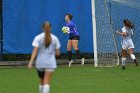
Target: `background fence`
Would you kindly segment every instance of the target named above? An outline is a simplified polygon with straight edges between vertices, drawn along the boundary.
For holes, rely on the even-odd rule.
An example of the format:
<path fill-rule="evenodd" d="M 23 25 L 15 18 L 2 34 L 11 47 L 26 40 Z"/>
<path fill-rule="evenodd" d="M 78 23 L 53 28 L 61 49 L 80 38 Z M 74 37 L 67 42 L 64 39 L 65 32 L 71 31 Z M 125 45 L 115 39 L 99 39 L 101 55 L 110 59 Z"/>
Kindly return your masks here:
<path fill-rule="evenodd" d="M 65 23 L 64 16 L 67 12 L 73 14 L 74 18 L 73 20 L 77 26 L 79 32 L 81 37 L 81 39 L 79 43 L 79 47 L 83 53 L 93 53 L 92 26 L 92 19 L 91 0 L 76 0 L 78 1 L 72 0 L 11 0 L 1 0 L 1 7 L 0 11 L 1 15 L 1 19 L 0 26 L 1 24 L 0 39 L 1 43 L 0 44 L 0 48 L 1 46 L 0 52 L 6 54 L 30 54 L 32 50 L 32 48 L 31 44 L 34 37 L 38 34 L 42 32 L 41 26 L 44 21 L 50 21 L 53 27 L 52 32 L 53 33 L 60 39 L 62 47 L 61 48 L 62 53 L 66 53 L 66 47 L 68 36 L 63 34 L 61 31 L 61 29 L 64 23 Z M 114 28 L 113 29 L 113 32 L 115 36 L 115 41 L 117 44 L 117 48 L 120 53 L 121 48 L 120 41 L 121 43 L 121 38 L 115 34 L 116 29 L 121 29 L 123 25 L 122 22 L 124 18 L 127 18 L 133 21 L 135 25 L 134 34 L 134 36 L 135 52 L 139 53 L 140 52 L 139 41 L 140 40 L 139 33 L 140 27 L 139 29 L 140 18 L 139 14 L 140 6 L 139 8 L 140 3 L 139 0 L 107 0 L 107 2 L 104 1 L 106 0 L 96 0 L 96 12 L 97 30 L 100 31 L 100 37 L 97 42 L 99 42 L 101 46 L 100 47 L 100 51 L 103 52 L 105 51 L 112 52 L 114 48 L 114 45 L 111 45 L 112 43 L 107 43 L 111 46 L 109 47 L 108 47 L 106 42 L 111 39 L 111 35 L 107 35 L 107 34 L 111 34 L 110 31 L 110 27 Z M 109 13 L 110 21 L 106 21 L 108 20 L 107 12 Z M 108 11 L 103 7 L 107 6 L 108 10 Z M 105 30 L 107 32 L 104 34 Z M 102 50 L 102 49 L 106 49 L 107 50 Z M 103 40 L 107 40 L 107 41 L 103 41 Z M 103 39 L 106 38 L 108 39 Z"/>

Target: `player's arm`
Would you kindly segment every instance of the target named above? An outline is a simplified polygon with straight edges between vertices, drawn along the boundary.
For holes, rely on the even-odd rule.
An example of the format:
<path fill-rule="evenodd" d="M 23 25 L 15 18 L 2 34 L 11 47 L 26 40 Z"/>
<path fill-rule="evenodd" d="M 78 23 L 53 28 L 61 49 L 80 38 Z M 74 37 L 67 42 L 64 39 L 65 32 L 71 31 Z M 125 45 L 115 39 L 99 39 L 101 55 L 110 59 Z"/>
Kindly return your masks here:
<path fill-rule="evenodd" d="M 73 28 L 76 33 L 77 29 L 77 28 L 75 24 L 73 24 Z"/>
<path fill-rule="evenodd" d="M 28 66 L 28 68 L 32 68 L 33 63 L 35 60 L 37 56 L 39 47 L 39 40 L 41 40 L 37 37 L 35 37 L 35 39 L 33 41 L 32 46 L 34 47 L 32 53 Z"/>
<path fill-rule="evenodd" d="M 60 49 L 61 45 L 59 40 L 60 39 L 56 38 L 56 43 L 55 41 L 56 45 L 56 54 L 55 52 L 56 56 L 60 56 Z"/>
<path fill-rule="evenodd" d="M 28 68 L 32 68 L 33 62 L 35 61 L 38 51 L 38 47 L 34 47 L 33 52 L 32 50 L 32 54 L 28 65 Z"/>
<path fill-rule="evenodd" d="M 124 37 L 128 36 L 127 35 L 126 31 L 127 32 L 128 31 L 124 28 L 123 27 L 121 32 L 117 30 L 116 33 L 123 36 Z"/>
<path fill-rule="evenodd" d="M 126 36 L 126 32 L 122 32 L 118 31 L 116 33 L 120 35 Z"/>
<path fill-rule="evenodd" d="M 56 49 L 56 56 L 60 56 L 60 49 Z"/>

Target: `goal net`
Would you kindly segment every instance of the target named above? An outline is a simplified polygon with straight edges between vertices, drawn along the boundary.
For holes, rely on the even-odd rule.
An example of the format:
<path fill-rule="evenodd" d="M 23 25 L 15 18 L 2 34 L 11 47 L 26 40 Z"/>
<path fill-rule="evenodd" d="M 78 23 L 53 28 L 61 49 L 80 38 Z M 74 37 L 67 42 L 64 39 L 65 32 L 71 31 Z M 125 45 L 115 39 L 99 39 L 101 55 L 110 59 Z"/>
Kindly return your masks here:
<path fill-rule="evenodd" d="M 137 58 L 140 52 L 139 42 L 140 38 L 139 36 L 140 34 L 138 31 L 140 31 L 139 22 L 140 24 L 140 1 L 138 0 L 95 0 L 95 11 L 96 29 L 96 41 L 94 41 L 94 45 L 95 43 L 97 47 L 97 53 L 94 53 L 94 55 L 97 54 L 97 60 L 96 64 L 99 66 L 103 66 L 108 67 L 115 66 L 119 65 L 121 54 L 121 36 L 120 36 L 116 34 L 116 30 L 121 30 L 121 29 L 123 26 L 123 21 L 124 19 L 128 19 L 132 21 L 135 25 L 133 39 L 135 47 L 135 53 L 137 54 L 136 56 Z M 92 12 L 94 11 L 92 7 Z M 94 34 L 93 36 L 95 36 Z M 93 5 L 92 6 L 93 8 Z"/>
<path fill-rule="evenodd" d="M 110 13 L 109 11 L 111 21 L 112 23 L 112 27 L 114 32 L 114 34 L 116 30 L 120 30 L 121 31 L 122 26 L 123 28 L 123 20 L 125 19 L 129 19 L 134 25 L 135 26 L 133 30 L 134 32 L 133 36 L 132 37 L 134 44 L 135 48 L 134 49 L 134 54 L 135 54 L 138 61 L 139 63 L 140 55 L 140 46 L 139 48 L 140 44 L 139 42 L 140 38 L 140 32 L 139 34 L 140 29 L 140 25 L 139 27 L 140 21 L 140 0 L 110 0 L 108 7 L 109 7 Z M 118 50 L 120 53 L 121 49 L 121 45 L 120 43 L 121 41 L 121 37 L 115 34 L 115 38 L 117 43 Z M 131 63 L 133 62 L 131 58 L 130 59 L 129 55 L 127 55 L 127 62 Z"/>

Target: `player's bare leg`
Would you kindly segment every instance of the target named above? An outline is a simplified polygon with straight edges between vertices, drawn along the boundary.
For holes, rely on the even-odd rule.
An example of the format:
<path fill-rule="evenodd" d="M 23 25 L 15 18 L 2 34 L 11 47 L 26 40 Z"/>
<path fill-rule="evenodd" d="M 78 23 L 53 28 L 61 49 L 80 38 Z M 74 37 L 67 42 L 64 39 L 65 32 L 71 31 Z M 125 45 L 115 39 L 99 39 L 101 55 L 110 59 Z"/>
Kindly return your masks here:
<path fill-rule="evenodd" d="M 80 41 L 76 40 L 72 40 L 72 45 L 76 53 L 76 56 L 81 59 L 81 65 L 84 65 L 85 59 L 80 56 L 80 52 L 78 48 L 78 42 Z"/>
<path fill-rule="evenodd" d="M 43 89 L 42 93 L 49 93 L 50 89 L 50 83 L 53 72 L 45 71 L 44 79 L 43 84 L 44 82 Z"/>
<path fill-rule="evenodd" d="M 67 49 L 69 62 L 69 67 L 71 67 L 71 64 L 74 62 L 72 58 L 72 50 L 71 52 L 72 46 L 72 40 L 68 40 Z"/>

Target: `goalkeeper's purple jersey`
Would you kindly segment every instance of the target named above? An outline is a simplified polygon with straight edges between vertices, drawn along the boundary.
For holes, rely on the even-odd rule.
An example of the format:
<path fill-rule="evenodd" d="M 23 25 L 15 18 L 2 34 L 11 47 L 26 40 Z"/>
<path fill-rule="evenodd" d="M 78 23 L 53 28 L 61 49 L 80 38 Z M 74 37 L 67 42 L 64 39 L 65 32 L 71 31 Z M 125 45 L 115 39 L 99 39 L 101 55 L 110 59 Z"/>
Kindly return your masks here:
<path fill-rule="evenodd" d="M 66 22 L 65 25 L 65 26 L 70 28 L 70 31 L 69 36 L 79 36 L 79 33 L 77 32 L 77 28 L 75 24 L 71 21 L 70 22 Z"/>

